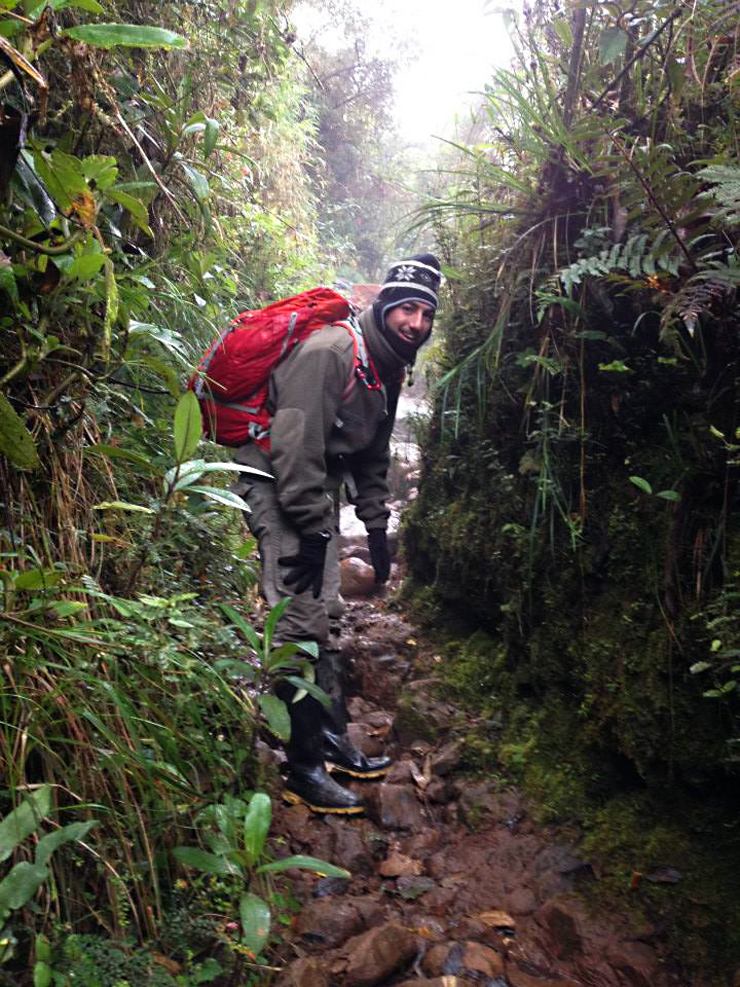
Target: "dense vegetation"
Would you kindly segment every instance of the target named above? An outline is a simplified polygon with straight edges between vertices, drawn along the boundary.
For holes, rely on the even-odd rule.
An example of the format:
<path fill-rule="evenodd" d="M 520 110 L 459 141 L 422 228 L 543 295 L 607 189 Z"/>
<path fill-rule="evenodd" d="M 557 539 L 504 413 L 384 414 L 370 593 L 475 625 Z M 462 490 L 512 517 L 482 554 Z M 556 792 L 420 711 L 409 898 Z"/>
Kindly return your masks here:
<path fill-rule="evenodd" d="M 285 735 L 285 707 L 269 693 L 275 674 L 312 674 L 290 649 L 275 650 L 247 624 L 255 609 L 253 545 L 239 516 L 240 499 L 228 492 L 227 450 L 201 444 L 197 403 L 179 398 L 203 348 L 236 312 L 332 279 L 337 257 L 349 277 L 361 270 L 363 258 L 316 208 L 331 163 L 318 139 L 373 143 L 374 101 L 337 118 L 330 91 L 295 48 L 289 5 L 265 0 L 180 0 L 165 4 L 136 0 L 1 0 L 0 5 L 0 331 L 0 468 L 2 472 L 0 684 L 0 862 L 0 982 L 46 984 L 106 985 L 245 983 L 267 965 L 280 920 L 288 922 L 291 901 L 274 885 L 266 834 L 271 813 L 254 752 L 257 724 Z M 330 61 L 314 44 L 316 64 Z"/>
<path fill-rule="evenodd" d="M 694 875 L 672 924 L 685 955 L 721 962 L 740 948 L 724 923 L 737 926 L 737 763 L 740 728 L 738 700 L 738 393 L 739 348 L 737 311 L 740 162 L 738 158 L 738 4 L 712 1 L 637 3 L 535 3 L 515 30 L 517 66 L 495 73 L 481 103 L 484 122 L 462 153 L 456 181 L 426 207 L 451 270 L 435 414 L 428 430 L 422 492 L 409 521 L 408 551 L 424 607 L 465 616 L 452 633 L 467 641 L 449 648 L 449 675 L 488 716 L 488 726 L 471 744 L 471 757 L 490 771 L 506 769 L 521 777 L 551 818 L 586 817 L 593 847 L 606 855 L 616 893 L 629 896 L 629 873 L 671 864 Z M 717 936 L 703 927 L 709 907 Z"/>

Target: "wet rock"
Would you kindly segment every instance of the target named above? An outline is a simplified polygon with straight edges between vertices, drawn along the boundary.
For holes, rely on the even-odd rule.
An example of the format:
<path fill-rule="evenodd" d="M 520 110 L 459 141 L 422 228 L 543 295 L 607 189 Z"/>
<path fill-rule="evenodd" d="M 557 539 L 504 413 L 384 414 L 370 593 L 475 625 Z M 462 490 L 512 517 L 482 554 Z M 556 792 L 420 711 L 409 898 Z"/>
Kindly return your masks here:
<path fill-rule="evenodd" d="M 298 915 L 295 926 L 296 934 L 308 945 L 319 945 L 329 948 L 339 946 L 352 936 L 356 935 L 364 929 L 364 922 L 351 899 L 333 899 L 328 898 L 310 901 Z"/>
<path fill-rule="evenodd" d="M 551 951 L 556 958 L 566 960 L 582 952 L 583 946 L 583 938 L 582 934 L 583 918 L 579 905 L 570 898 L 559 898 L 545 904 L 536 915 L 537 922 L 547 933 Z"/>
<path fill-rule="evenodd" d="M 419 860 L 414 860 L 401 854 L 393 851 L 388 858 L 379 865 L 378 872 L 383 877 L 391 878 L 405 876 L 420 876 L 423 872 L 423 863 Z"/>
<path fill-rule="evenodd" d="M 354 723 L 350 722 L 347 727 L 347 734 L 351 742 L 363 753 L 369 757 L 379 756 L 383 753 L 385 746 L 384 742 L 371 732 L 372 728 L 363 723 Z"/>
<path fill-rule="evenodd" d="M 446 744 L 437 752 L 431 755 L 430 762 L 431 770 L 437 775 L 441 777 L 449 774 L 458 768 L 461 762 L 463 750 L 463 743 L 459 739 Z"/>
<path fill-rule="evenodd" d="M 451 951 L 456 944 L 451 942 L 443 942 L 432 945 L 427 951 L 421 961 L 421 969 L 428 977 L 435 978 L 443 976 L 443 972 L 449 955 Z"/>
<path fill-rule="evenodd" d="M 427 859 L 432 851 L 438 847 L 442 838 L 440 831 L 436 828 L 427 828 L 419 832 L 410 835 L 399 840 L 398 846 L 402 853 L 413 858 Z"/>
<path fill-rule="evenodd" d="M 342 559 L 340 566 L 340 592 L 345 599 L 370 596 L 376 592 L 375 574 L 372 567 L 360 559 L 355 557 Z"/>
<path fill-rule="evenodd" d="M 503 956 L 490 947 L 477 942 L 465 942 L 461 962 L 465 974 L 473 972 L 495 980 L 504 974 L 505 965 Z"/>
<path fill-rule="evenodd" d="M 366 792 L 366 799 L 367 811 L 371 818 L 381 826 L 387 829 L 400 829 L 411 830 L 420 829 L 423 825 L 422 811 L 418 801 L 412 789 L 408 786 L 381 784 Z"/>
<path fill-rule="evenodd" d="M 433 692 L 440 682 L 436 679 L 424 679 L 409 683 L 407 689 L 398 697 L 393 726 L 393 730 L 399 742 L 404 746 L 410 746 L 415 740 L 425 740 L 432 744 L 449 728 L 456 711 L 453 707 L 435 698 Z"/>
<path fill-rule="evenodd" d="M 660 964 L 658 955 L 654 949 L 645 943 L 633 942 L 618 942 L 610 945 L 607 955 L 609 966 L 620 973 L 629 987 L 654 987 L 659 976 Z"/>
<path fill-rule="evenodd" d="M 446 779 L 436 778 L 431 781 L 425 790 L 425 797 L 433 804 L 442 805 L 448 803 L 453 797 L 453 791 Z"/>
<path fill-rule="evenodd" d="M 485 926 L 496 930 L 506 935 L 511 936 L 515 935 L 516 928 L 516 924 L 514 920 L 509 914 L 499 908 L 481 913 L 476 917 L 479 922 Z"/>
<path fill-rule="evenodd" d="M 343 982 L 344 987 L 373 987 L 405 967 L 417 955 L 417 944 L 415 935 L 403 926 L 395 923 L 388 923 L 351 940 L 346 947 L 348 961 Z"/>
<path fill-rule="evenodd" d="M 413 779 L 411 768 L 412 761 L 407 759 L 398 761 L 393 765 L 388 773 L 385 777 L 388 784 L 403 784 L 412 783 Z"/>
<path fill-rule="evenodd" d="M 465 781 L 458 785 L 458 801 L 463 820 L 470 828 L 475 829 L 492 816 L 498 821 L 501 811 L 501 800 L 493 785 L 489 783 L 477 781 Z"/>
<path fill-rule="evenodd" d="M 358 541 L 355 537 L 349 536 L 342 536 L 340 542 L 340 550 L 341 558 L 344 559 L 353 557 L 362 560 L 369 565 L 371 560 L 369 550 L 366 540 Z"/>
<path fill-rule="evenodd" d="M 282 973 L 276 983 L 276 987 L 329 987 L 329 978 L 324 964 L 321 960 L 311 957 L 304 957 L 290 964 Z"/>
<path fill-rule="evenodd" d="M 347 869 L 354 875 L 373 873 L 375 866 L 375 859 L 374 848 L 367 838 L 368 832 L 374 832 L 373 828 L 366 825 L 364 820 L 358 820 L 355 826 L 347 826 L 347 819 L 327 819 L 327 825 L 334 830 L 335 838 L 333 853 L 331 860 L 336 864 Z"/>
<path fill-rule="evenodd" d="M 367 895 L 353 899 L 353 903 L 362 919 L 363 925 L 366 930 L 383 923 L 385 918 L 385 910 L 378 898 L 372 895 Z"/>

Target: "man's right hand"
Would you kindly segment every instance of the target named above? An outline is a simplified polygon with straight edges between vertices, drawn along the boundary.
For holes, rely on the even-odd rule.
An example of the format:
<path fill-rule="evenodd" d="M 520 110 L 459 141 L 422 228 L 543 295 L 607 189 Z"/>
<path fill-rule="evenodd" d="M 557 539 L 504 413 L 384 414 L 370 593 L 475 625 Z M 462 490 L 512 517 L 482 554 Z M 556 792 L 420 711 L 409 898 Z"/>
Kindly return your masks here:
<path fill-rule="evenodd" d="M 368 533 L 368 545 L 372 564 L 375 574 L 375 583 L 382 584 L 387 582 L 390 574 L 390 556 L 387 539 L 387 535 L 385 529 L 371 529 Z"/>
<path fill-rule="evenodd" d="M 315 598 L 319 597 L 322 587 L 327 547 L 332 534 L 325 531 L 300 536 L 298 553 L 291 556 L 283 556 L 278 559 L 278 565 L 290 567 L 291 571 L 284 578 L 284 585 L 294 587 L 295 593 L 299 594 L 311 587 Z"/>

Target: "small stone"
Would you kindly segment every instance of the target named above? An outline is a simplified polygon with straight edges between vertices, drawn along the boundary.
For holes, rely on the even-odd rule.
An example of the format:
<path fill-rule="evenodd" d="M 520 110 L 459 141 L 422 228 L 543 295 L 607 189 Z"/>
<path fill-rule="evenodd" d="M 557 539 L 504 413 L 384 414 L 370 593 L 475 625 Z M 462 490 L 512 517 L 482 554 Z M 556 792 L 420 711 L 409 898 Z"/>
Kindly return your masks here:
<path fill-rule="evenodd" d="M 343 987 L 373 987 L 403 968 L 417 955 L 417 938 L 405 927 L 395 923 L 388 923 L 351 940 L 345 947 L 348 958 Z"/>
<path fill-rule="evenodd" d="M 309 902 L 298 915 L 295 927 L 296 932 L 305 942 L 332 948 L 342 944 L 349 938 L 362 930 L 364 923 L 350 899 L 325 898 Z"/>
<path fill-rule="evenodd" d="M 398 853 L 391 853 L 391 855 L 379 865 L 378 872 L 381 876 L 391 878 L 405 876 L 418 876 L 422 874 L 423 870 L 423 863 L 419 860 L 415 860 Z"/>
<path fill-rule="evenodd" d="M 276 987 L 329 987 L 329 978 L 324 963 L 315 957 L 304 957 L 290 964 L 283 972 L 276 983 Z"/>
<path fill-rule="evenodd" d="M 462 741 L 456 740 L 445 745 L 436 753 L 431 756 L 430 764 L 433 772 L 440 777 L 447 775 L 459 767 L 462 758 L 463 748 Z"/>
<path fill-rule="evenodd" d="M 537 920 L 540 925 L 548 930 L 552 951 L 556 958 L 566 960 L 582 952 L 583 944 L 581 929 L 582 917 L 579 907 L 573 900 L 564 897 L 552 900 L 544 905 L 537 914 Z"/>
<path fill-rule="evenodd" d="M 675 884 L 682 880 L 683 874 L 674 868 L 666 867 L 661 867 L 644 876 L 646 880 L 652 883 L 671 884 Z"/>
<path fill-rule="evenodd" d="M 347 727 L 347 735 L 352 744 L 368 757 L 372 757 L 379 756 L 383 753 L 385 745 L 377 736 L 372 735 L 369 728 L 363 723 L 349 723 Z"/>
<path fill-rule="evenodd" d="M 501 910 L 490 910 L 477 915 L 478 920 L 486 926 L 495 929 L 499 931 L 508 932 L 515 930 L 516 924 L 513 918 L 507 913 Z"/>
<path fill-rule="evenodd" d="M 433 978 L 442 977 L 446 962 L 454 943 L 447 942 L 433 944 L 421 960 L 421 968 L 424 973 Z"/>
<path fill-rule="evenodd" d="M 443 805 L 450 801 L 452 797 L 452 789 L 446 780 L 442 778 L 433 778 L 425 790 L 425 796 L 432 804 Z"/>
<path fill-rule="evenodd" d="M 313 898 L 343 895 L 346 893 L 350 883 L 349 879 L 332 877 L 327 877 L 320 880 L 316 885 L 312 893 Z"/>
<path fill-rule="evenodd" d="M 355 556 L 341 560 L 340 566 L 340 592 L 345 599 L 351 599 L 359 597 L 368 597 L 376 592 L 375 574 L 373 567 Z"/>
<path fill-rule="evenodd" d="M 423 818 L 421 808 L 412 789 L 406 786 L 381 784 L 367 792 L 367 809 L 373 819 L 385 829 L 396 829 L 417 830 L 423 827 Z"/>
<path fill-rule="evenodd" d="M 490 947 L 477 942 L 465 942 L 461 961 L 463 969 L 466 973 L 473 971 L 491 979 L 498 978 L 504 974 L 505 965 L 503 956 Z"/>

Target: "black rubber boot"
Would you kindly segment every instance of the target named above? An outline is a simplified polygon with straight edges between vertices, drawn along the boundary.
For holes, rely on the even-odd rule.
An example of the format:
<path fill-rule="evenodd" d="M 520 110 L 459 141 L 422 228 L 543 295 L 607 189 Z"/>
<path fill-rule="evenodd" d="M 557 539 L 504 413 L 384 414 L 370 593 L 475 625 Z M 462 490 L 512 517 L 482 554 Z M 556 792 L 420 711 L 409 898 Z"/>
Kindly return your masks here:
<path fill-rule="evenodd" d="M 321 706 L 323 745 L 326 767 L 329 772 L 342 772 L 358 778 L 371 779 L 380 777 L 386 774 L 392 765 L 392 759 L 388 757 L 379 757 L 369 758 L 354 746 L 347 735 L 346 730 L 349 719 L 345 703 L 339 656 L 337 652 L 321 651 L 317 664 L 317 683 L 332 700 L 329 708 Z"/>
<path fill-rule="evenodd" d="M 309 694 L 296 703 L 292 702 L 296 690 L 290 683 L 281 683 L 275 691 L 279 698 L 286 702 L 291 721 L 291 739 L 286 748 L 288 772 L 283 793 L 284 800 L 292 804 L 304 804 L 312 811 L 320 813 L 358 814 L 364 811 L 364 803 L 361 798 L 337 783 L 328 773 L 324 764 L 321 704 Z"/>

